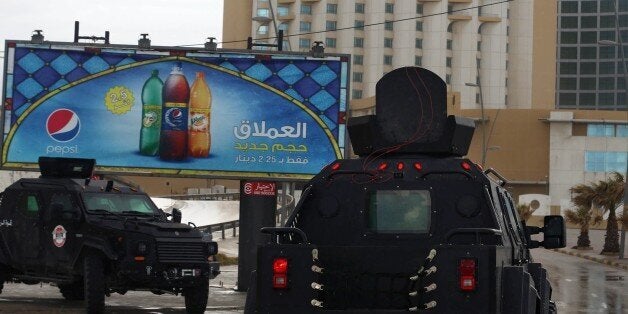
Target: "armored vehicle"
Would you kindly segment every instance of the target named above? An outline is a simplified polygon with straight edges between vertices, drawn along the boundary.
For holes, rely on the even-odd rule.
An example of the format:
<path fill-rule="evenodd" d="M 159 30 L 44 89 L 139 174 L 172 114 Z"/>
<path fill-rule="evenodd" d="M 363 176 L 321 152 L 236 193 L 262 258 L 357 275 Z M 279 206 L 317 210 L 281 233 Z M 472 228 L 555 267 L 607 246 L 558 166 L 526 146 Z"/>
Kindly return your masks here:
<path fill-rule="evenodd" d="M 219 274 L 219 264 L 212 259 L 217 252 L 217 244 L 188 224 L 181 224 L 181 212 L 177 210 L 167 214 L 155 206 L 147 194 L 130 187 L 116 185 L 111 181 L 89 180 L 95 163 L 93 159 L 61 159 L 40 157 L 41 178 L 21 179 L 8 187 L 0 196 L 0 293 L 4 282 L 10 281 L 31 284 L 47 282 L 57 286 L 66 300 L 84 300 L 88 314 L 103 312 L 105 305 L 105 296 L 115 292 L 123 294 L 130 290 L 147 290 L 157 294 L 184 294 L 186 310 L 190 313 L 204 313 L 207 304 L 209 280 Z"/>
<path fill-rule="evenodd" d="M 348 126 L 352 146 L 359 158 L 338 160 L 328 165 L 306 185 L 300 200 L 285 226 L 262 228 L 262 233 L 268 234 L 269 242 L 258 248 L 257 263 L 247 296 L 245 313 L 397 313 L 411 311 L 430 313 L 551 313 L 557 311 L 551 301 L 551 289 L 546 269 L 532 259 L 529 249 L 537 247 L 554 248 L 565 246 L 565 226 L 561 216 L 544 217 L 544 227 L 527 227 L 520 218 L 511 195 L 504 187 L 506 180 L 495 170 L 482 168 L 463 156 L 467 154 L 474 128 L 474 120 L 446 115 L 446 85 L 438 76 L 426 69 L 409 67 L 390 72 L 378 82 L 376 90 L 376 115 L 349 119 Z M 531 234 L 544 233 L 542 242 L 531 240 Z"/>

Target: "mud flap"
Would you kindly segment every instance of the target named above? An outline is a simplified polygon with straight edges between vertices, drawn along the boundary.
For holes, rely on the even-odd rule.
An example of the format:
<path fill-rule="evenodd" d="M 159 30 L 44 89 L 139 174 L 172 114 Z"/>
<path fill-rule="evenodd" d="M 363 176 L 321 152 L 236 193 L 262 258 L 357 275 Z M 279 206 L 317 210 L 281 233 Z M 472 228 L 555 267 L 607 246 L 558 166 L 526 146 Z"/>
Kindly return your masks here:
<path fill-rule="evenodd" d="M 538 295 L 531 275 L 520 266 L 503 267 L 502 278 L 502 313 L 517 314 L 532 314 L 536 313 L 536 306 Z"/>
<path fill-rule="evenodd" d="M 547 278 L 547 270 L 543 268 L 540 263 L 529 263 L 528 266 L 528 270 L 533 278 L 534 279 L 535 287 L 538 293 L 539 297 L 537 305 L 537 313 L 544 314 L 550 313 L 549 312 L 551 293 L 551 286 Z"/>

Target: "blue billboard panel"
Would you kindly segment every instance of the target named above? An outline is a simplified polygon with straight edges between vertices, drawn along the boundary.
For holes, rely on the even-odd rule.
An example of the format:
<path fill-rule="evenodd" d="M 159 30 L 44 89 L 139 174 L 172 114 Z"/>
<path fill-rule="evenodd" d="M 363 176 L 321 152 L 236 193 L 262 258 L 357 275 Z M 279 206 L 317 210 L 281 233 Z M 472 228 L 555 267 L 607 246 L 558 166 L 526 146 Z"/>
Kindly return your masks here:
<path fill-rule="evenodd" d="M 5 78 L 2 160 L 2 167 L 14 169 L 35 168 L 38 156 L 96 158 L 100 171 L 136 174 L 158 174 L 244 178 L 284 178 L 307 179 L 333 160 L 341 158 L 344 147 L 348 57 L 334 56 L 321 59 L 291 54 L 251 54 L 173 50 L 138 51 L 127 48 L 106 49 L 71 45 L 32 45 L 20 42 L 7 42 L 6 49 L 8 57 Z"/>

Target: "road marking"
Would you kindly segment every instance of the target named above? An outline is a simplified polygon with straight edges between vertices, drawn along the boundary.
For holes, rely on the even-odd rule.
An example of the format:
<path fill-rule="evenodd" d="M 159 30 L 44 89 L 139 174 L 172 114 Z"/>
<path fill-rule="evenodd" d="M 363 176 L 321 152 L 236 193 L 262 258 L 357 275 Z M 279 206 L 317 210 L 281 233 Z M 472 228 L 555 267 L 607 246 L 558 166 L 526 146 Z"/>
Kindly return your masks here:
<path fill-rule="evenodd" d="M 574 281 L 571 279 L 567 279 L 569 278 L 565 279 L 565 281 L 570 282 Z"/>

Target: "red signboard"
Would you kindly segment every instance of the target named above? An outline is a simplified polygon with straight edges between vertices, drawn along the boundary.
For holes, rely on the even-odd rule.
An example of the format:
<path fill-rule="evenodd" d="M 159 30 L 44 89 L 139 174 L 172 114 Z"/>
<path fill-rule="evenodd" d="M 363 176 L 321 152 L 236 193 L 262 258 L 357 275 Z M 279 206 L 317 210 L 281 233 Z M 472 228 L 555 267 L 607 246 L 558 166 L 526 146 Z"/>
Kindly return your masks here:
<path fill-rule="evenodd" d="M 248 182 L 244 184 L 244 194 L 248 195 L 257 196 L 276 196 L 276 183 L 272 182 Z"/>

